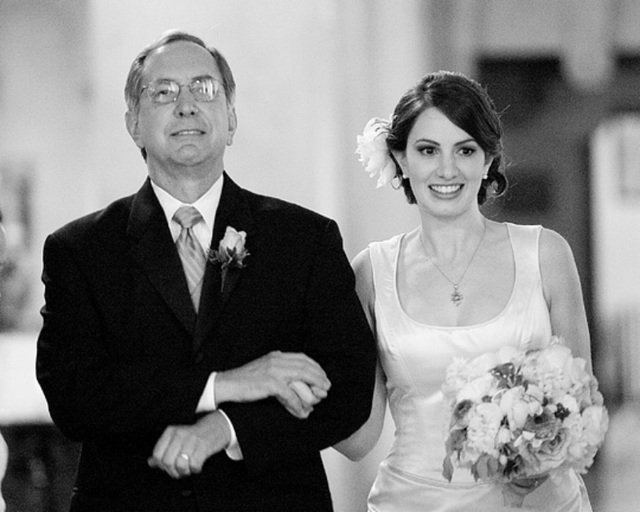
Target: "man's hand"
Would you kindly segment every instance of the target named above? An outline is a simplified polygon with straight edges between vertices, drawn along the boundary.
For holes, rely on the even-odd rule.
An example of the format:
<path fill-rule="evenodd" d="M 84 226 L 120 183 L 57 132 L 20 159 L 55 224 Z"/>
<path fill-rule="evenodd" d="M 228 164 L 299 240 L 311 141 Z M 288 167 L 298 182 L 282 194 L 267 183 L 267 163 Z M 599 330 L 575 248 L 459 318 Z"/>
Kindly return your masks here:
<path fill-rule="evenodd" d="M 227 421 L 220 412 L 216 411 L 203 417 L 193 425 L 175 426 L 168 426 L 155 445 L 152 456 L 148 460 L 149 466 L 158 468 L 164 471 L 174 478 L 181 478 L 200 473 L 205 462 L 213 455 L 227 448 L 231 439 L 231 435 Z"/>
<path fill-rule="evenodd" d="M 215 385 L 216 403 L 255 401 L 274 396 L 293 415 L 302 419 L 308 417 L 316 404 L 326 397 L 331 384 L 320 365 L 302 353 L 285 353 L 274 351 L 241 367 L 227 371 L 219 372 L 216 377 Z"/>

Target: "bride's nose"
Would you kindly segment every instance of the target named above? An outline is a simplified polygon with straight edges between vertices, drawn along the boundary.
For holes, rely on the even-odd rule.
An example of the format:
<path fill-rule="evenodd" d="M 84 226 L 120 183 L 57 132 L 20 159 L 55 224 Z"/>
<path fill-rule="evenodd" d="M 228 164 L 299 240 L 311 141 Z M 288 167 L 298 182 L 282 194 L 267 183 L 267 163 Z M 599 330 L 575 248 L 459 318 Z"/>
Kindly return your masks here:
<path fill-rule="evenodd" d="M 438 168 L 438 176 L 444 179 L 449 180 L 457 177 L 458 171 L 454 155 L 449 155 L 443 153 Z"/>

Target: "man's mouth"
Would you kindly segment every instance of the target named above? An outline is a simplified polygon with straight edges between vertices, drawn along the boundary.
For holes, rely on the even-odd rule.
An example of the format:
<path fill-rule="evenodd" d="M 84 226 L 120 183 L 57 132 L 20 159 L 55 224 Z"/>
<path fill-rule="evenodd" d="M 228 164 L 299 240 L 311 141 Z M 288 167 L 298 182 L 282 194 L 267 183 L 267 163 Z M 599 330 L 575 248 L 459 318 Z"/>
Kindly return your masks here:
<path fill-rule="evenodd" d="M 183 129 L 185 130 L 180 130 L 171 134 L 174 136 L 193 136 L 202 135 L 205 133 L 201 130 L 197 129 Z"/>

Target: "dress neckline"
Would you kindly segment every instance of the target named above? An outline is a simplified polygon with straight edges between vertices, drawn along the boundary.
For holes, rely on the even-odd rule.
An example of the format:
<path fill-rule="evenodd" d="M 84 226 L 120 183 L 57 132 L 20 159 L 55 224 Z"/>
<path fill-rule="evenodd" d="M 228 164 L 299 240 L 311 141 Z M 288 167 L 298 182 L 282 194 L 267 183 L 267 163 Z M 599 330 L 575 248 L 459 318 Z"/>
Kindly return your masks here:
<path fill-rule="evenodd" d="M 504 222 L 508 234 L 514 266 L 514 281 L 508 301 L 499 313 L 492 318 L 482 322 L 468 325 L 454 326 L 444 326 L 429 324 L 415 320 L 406 312 L 400 300 L 397 280 L 399 258 L 403 240 L 407 236 L 407 232 L 398 236 L 396 251 L 394 258 L 393 277 L 392 276 L 393 297 L 396 303 L 396 306 L 404 317 L 413 324 L 423 327 L 441 330 L 460 330 L 478 328 L 495 322 L 505 315 L 513 302 L 518 288 L 519 279 L 518 264 L 518 259 L 515 252 L 512 233 L 512 224 L 508 222 Z"/>

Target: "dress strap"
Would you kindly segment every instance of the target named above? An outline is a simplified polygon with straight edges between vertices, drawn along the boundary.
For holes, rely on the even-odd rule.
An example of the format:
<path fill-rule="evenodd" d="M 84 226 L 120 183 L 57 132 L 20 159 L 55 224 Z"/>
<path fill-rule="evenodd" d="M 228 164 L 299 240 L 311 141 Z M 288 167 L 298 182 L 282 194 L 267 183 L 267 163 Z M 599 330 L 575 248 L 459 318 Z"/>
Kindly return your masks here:
<path fill-rule="evenodd" d="M 539 258 L 539 237 L 543 227 L 539 225 L 518 225 L 510 223 L 506 223 L 510 237 L 516 269 L 516 282 L 520 279 L 527 278 L 535 280 L 540 280 Z M 525 285 L 529 285 L 534 284 L 530 281 L 518 284 Z"/>
<path fill-rule="evenodd" d="M 539 242 L 542 225 L 519 225 L 506 223 L 511 241 L 515 264 L 515 282 L 511 305 L 515 314 L 519 318 L 520 326 L 529 326 L 530 328 L 521 330 L 522 348 L 533 348 L 541 344 L 545 344 L 551 335 L 549 313 L 542 286 L 539 255 Z"/>
<path fill-rule="evenodd" d="M 395 317 L 400 314 L 396 292 L 397 264 L 399 256 L 399 251 L 404 235 L 401 234 L 384 241 L 378 242 L 373 242 L 369 244 L 369 253 L 373 276 L 376 310 L 377 314 L 391 315 Z"/>

